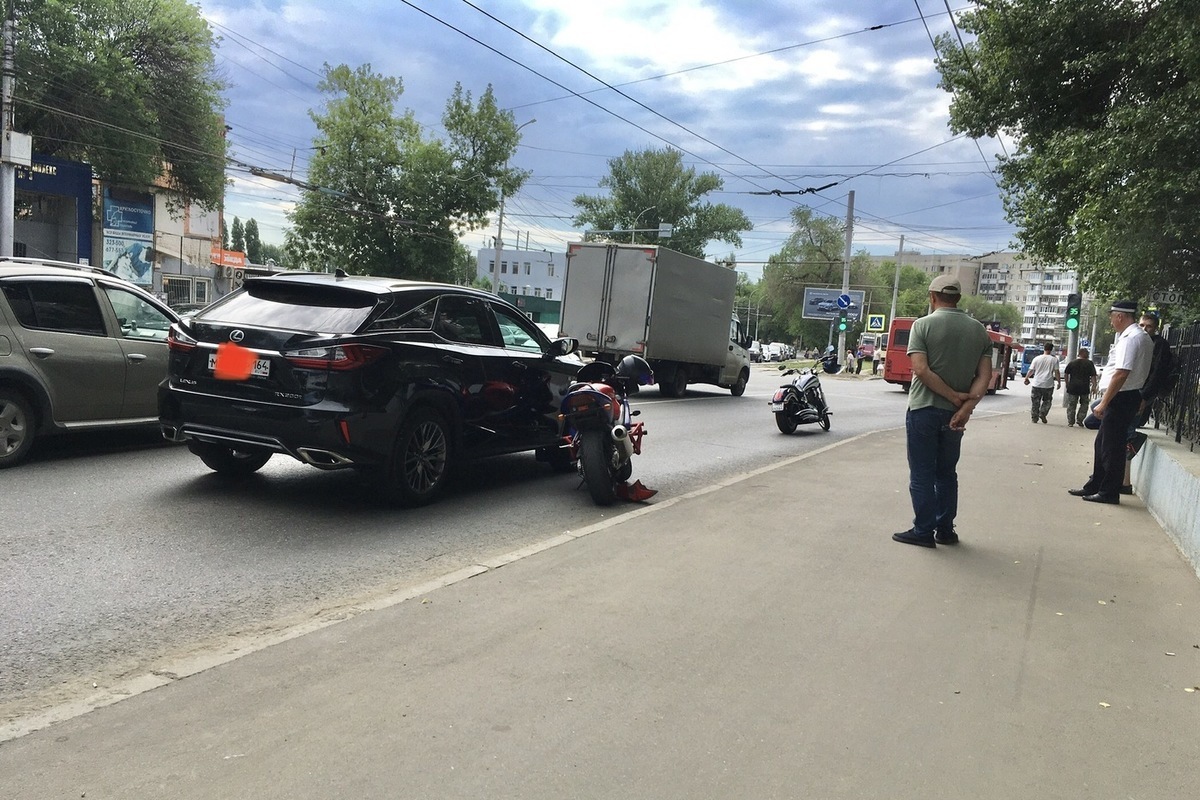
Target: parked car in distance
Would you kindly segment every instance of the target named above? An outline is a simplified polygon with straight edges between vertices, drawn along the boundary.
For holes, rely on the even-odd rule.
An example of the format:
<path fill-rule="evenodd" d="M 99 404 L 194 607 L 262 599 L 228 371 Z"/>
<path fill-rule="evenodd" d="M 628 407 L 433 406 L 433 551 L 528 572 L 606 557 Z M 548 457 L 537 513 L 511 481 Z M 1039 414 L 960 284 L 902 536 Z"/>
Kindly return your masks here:
<path fill-rule="evenodd" d="M 284 454 L 322 470 L 353 468 L 374 477 L 386 498 L 409 506 L 431 503 L 445 488 L 455 465 L 463 460 L 531 450 L 560 471 L 574 467 L 563 441 L 558 405 L 581 366 L 573 339 L 551 340 L 517 309 L 493 295 L 466 287 L 346 274 L 340 270 L 333 274 L 287 273 L 248 278 L 244 287 L 171 327 L 169 376 L 158 396 L 162 430 L 168 440 L 182 442 L 213 471 L 239 477 L 260 469 L 274 454 Z"/>
<path fill-rule="evenodd" d="M 157 385 L 165 378 L 168 358 L 168 328 L 180 317 L 146 291 L 100 268 L 38 259 L 0 258 L 0 469 L 21 464 L 40 436 L 71 431 L 157 424 Z"/>

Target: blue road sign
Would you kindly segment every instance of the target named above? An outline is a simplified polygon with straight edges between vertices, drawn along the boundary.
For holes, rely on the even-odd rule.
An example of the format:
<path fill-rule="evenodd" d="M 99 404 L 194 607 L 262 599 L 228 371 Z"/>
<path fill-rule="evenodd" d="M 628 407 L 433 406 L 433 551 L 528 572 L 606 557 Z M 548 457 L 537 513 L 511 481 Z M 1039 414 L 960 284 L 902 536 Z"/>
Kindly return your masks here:
<path fill-rule="evenodd" d="M 844 309 L 848 309 L 850 306 L 852 301 L 850 295 L 844 293 L 839 295 L 837 299 L 837 303 L 840 308 Z"/>

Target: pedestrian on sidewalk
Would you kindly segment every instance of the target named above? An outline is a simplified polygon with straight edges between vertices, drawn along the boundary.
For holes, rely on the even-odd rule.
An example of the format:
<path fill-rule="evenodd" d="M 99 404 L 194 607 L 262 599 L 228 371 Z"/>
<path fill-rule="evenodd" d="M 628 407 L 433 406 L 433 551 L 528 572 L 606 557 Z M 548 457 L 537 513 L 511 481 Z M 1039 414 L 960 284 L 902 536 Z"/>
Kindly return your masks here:
<path fill-rule="evenodd" d="M 856 359 L 853 350 L 847 349 L 845 356 L 846 361 L 845 364 L 845 370 L 847 374 L 855 374 L 855 369 Z"/>
<path fill-rule="evenodd" d="M 877 375 L 880 367 L 882 365 L 884 357 L 884 352 L 880 346 L 876 345 L 872 355 L 872 375 Z"/>
<path fill-rule="evenodd" d="M 1141 316 L 1139 327 L 1147 333 L 1154 345 L 1150 372 L 1141 391 L 1141 401 L 1136 415 L 1128 430 L 1124 478 L 1120 490 L 1120 494 L 1132 494 L 1131 473 L 1131 462 L 1146 441 L 1147 435 L 1137 430 L 1148 424 L 1155 402 L 1174 388 L 1174 356 L 1167 341 L 1158 332 L 1160 319 L 1156 313 L 1146 312 Z"/>
<path fill-rule="evenodd" d="M 962 291 L 959 280 L 949 275 L 939 275 L 929 285 L 929 302 L 933 312 L 913 322 L 907 349 L 913 374 L 906 417 L 907 451 L 910 474 L 910 495 L 914 514 L 913 525 L 909 530 L 893 534 L 894 541 L 932 548 L 939 544 L 956 544 L 959 539 L 954 527 L 958 503 L 957 463 L 959 459 L 963 434 L 972 412 L 986 392 L 991 378 L 992 343 L 984 326 L 957 307 Z"/>
<path fill-rule="evenodd" d="M 1080 489 L 1069 489 L 1068 493 L 1090 502 L 1118 504 L 1123 478 L 1129 427 L 1136 417 L 1141 401 L 1141 391 L 1149 375 L 1153 354 L 1153 343 L 1148 334 L 1135 324 L 1137 317 L 1137 304 L 1130 300 L 1121 300 L 1110 308 L 1110 324 L 1119 335 L 1100 377 L 1099 388 L 1101 396 L 1090 413 L 1101 423 L 1095 437 L 1093 473 Z"/>
<path fill-rule="evenodd" d="M 1058 359 L 1052 354 L 1053 344 L 1048 342 L 1043 346 L 1043 354 L 1034 358 L 1030 364 L 1024 382 L 1026 386 L 1032 384 L 1031 395 L 1031 408 L 1032 422 L 1036 424 L 1039 420 L 1043 423 L 1048 424 L 1047 416 L 1051 408 L 1054 389 L 1061 385 Z"/>
<path fill-rule="evenodd" d="M 1098 373 L 1090 358 L 1088 349 L 1080 348 L 1075 359 L 1064 368 L 1065 391 L 1068 425 L 1073 426 L 1077 424 L 1082 426 L 1088 411 L 1088 399 L 1097 391 Z"/>

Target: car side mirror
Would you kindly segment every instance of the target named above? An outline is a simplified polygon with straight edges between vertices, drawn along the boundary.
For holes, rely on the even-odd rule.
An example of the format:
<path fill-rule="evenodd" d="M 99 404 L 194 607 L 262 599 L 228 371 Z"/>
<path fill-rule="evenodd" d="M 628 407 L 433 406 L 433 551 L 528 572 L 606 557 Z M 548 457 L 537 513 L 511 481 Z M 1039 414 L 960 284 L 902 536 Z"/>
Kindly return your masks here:
<path fill-rule="evenodd" d="M 551 356 L 567 356 L 577 351 L 579 347 L 578 339 L 567 338 L 553 340 L 550 352 Z"/>

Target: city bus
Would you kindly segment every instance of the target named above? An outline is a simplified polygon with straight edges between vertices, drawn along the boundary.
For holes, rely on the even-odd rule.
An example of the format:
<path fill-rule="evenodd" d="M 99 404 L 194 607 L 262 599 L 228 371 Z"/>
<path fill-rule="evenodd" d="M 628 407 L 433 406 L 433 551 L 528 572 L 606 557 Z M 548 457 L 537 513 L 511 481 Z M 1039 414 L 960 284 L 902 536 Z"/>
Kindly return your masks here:
<path fill-rule="evenodd" d="M 888 335 L 888 345 L 884 365 L 884 381 L 898 385 L 906 392 L 910 390 L 912 380 L 912 369 L 907 350 L 911 328 L 917 318 L 896 318 L 892 322 Z M 1000 389 L 1007 389 L 1009 376 L 1008 366 L 1014 347 L 1013 339 L 1010 335 L 988 329 L 988 333 L 993 345 L 992 358 L 992 374 L 987 393 L 991 394 Z"/>

